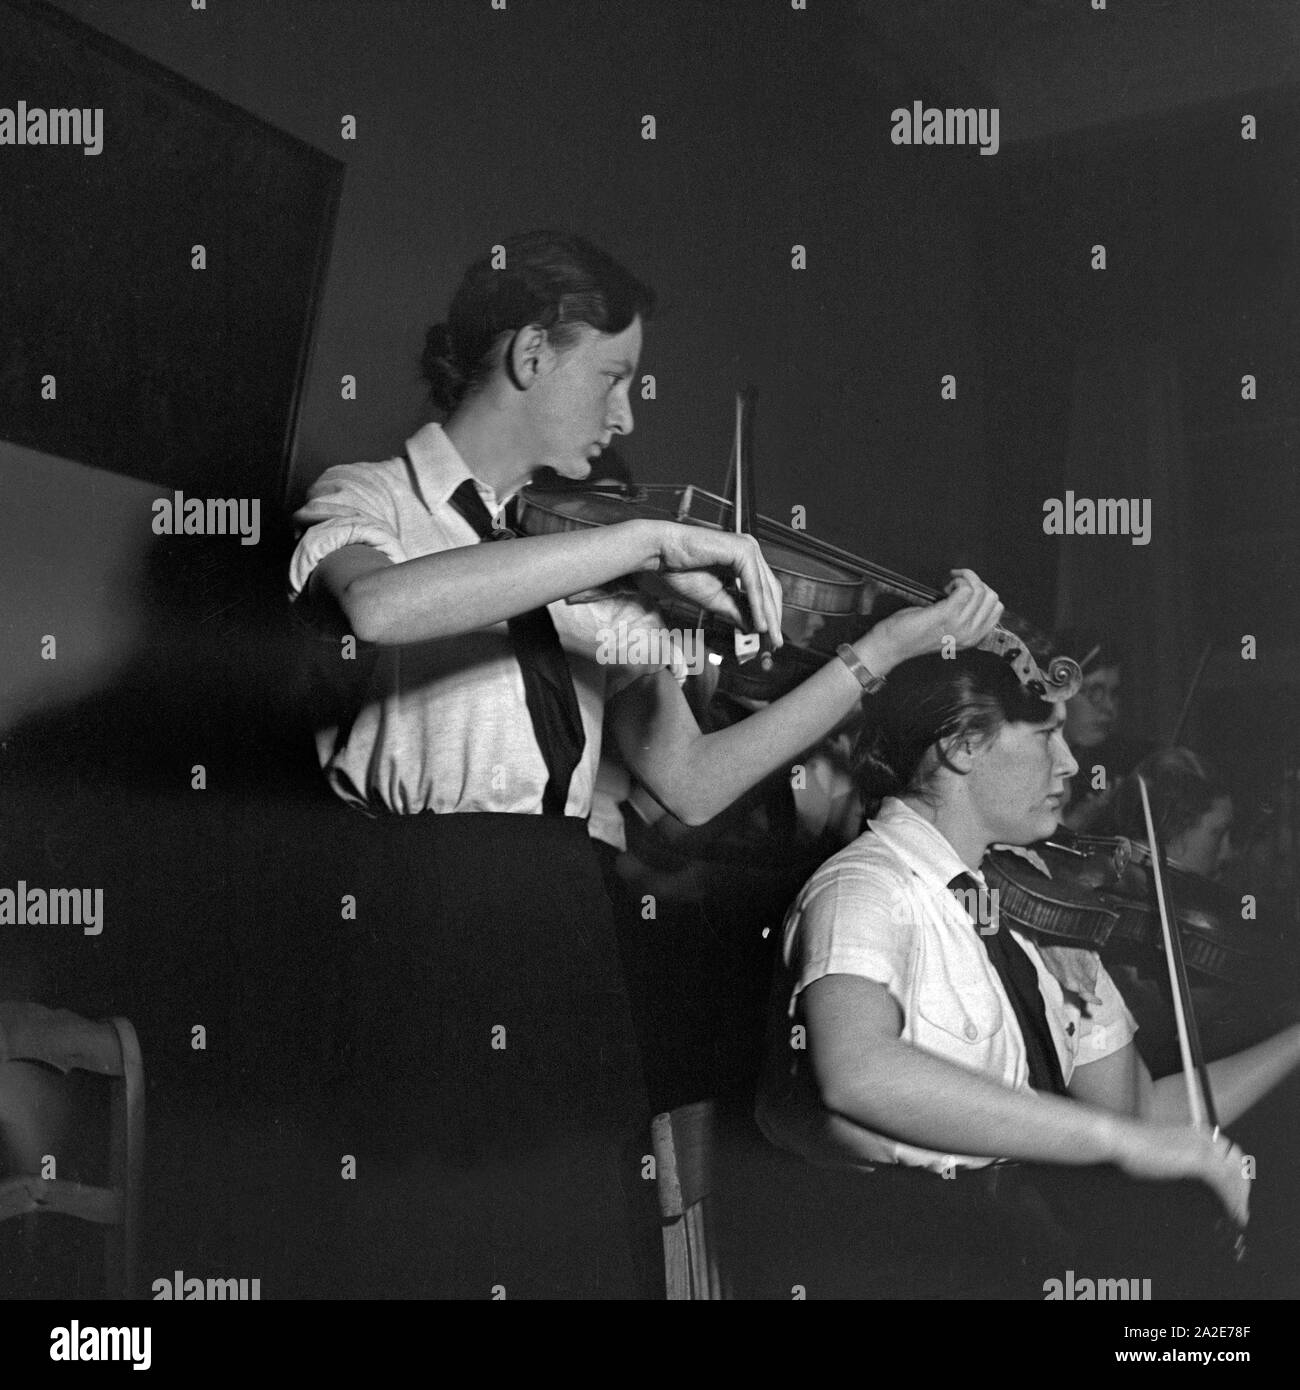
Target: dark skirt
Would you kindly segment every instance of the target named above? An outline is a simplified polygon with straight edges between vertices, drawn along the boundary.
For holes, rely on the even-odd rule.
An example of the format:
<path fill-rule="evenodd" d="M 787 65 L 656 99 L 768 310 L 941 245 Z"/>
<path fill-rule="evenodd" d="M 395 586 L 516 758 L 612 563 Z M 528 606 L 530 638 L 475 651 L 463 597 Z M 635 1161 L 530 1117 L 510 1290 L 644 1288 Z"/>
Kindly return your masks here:
<path fill-rule="evenodd" d="M 353 953 L 351 1038 L 345 1143 L 357 1159 L 357 1204 L 364 1216 L 355 1243 L 359 1280 L 373 1296 L 623 1298 L 645 1293 L 653 1247 L 653 1183 L 641 1178 L 650 1114 L 618 959 L 612 912 L 584 821 L 539 816 L 429 814 L 369 821 L 357 816 L 357 948 Z"/>
<path fill-rule="evenodd" d="M 1234 1233 L 1209 1189 L 1198 1182 L 1139 1182 L 1112 1168 L 1017 1164 L 957 1172 L 952 1179 L 911 1167 L 880 1167 L 873 1172 L 821 1169 L 769 1147 L 756 1137 L 729 1164 L 721 1186 L 728 1196 L 721 1209 L 722 1247 L 738 1298 L 790 1300 L 795 1294 L 806 1299 L 1046 1299 L 1055 1287 L 1083 1287 L 1079 1280 L 1122 1280 L 1135 1299 L 1235 1298 L 1252 1291 L 1250 1272 L 1233 1259 Z"/>

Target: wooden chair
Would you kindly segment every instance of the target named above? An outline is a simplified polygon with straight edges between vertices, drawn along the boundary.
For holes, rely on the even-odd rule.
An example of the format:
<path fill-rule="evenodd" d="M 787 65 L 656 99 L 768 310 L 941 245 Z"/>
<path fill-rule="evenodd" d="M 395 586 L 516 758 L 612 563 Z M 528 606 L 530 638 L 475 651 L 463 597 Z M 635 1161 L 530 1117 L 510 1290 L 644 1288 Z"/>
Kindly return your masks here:
<path fill-rule="evenodd" d="M 33 1003 L 0 1001 L 0 1071 L 9 1063 L 42 1062 L 65 1073 L 75 1069 L 110 1077 L 109 1186 L 101 1187 L 63 1179 L 24 1174 L 0 1180 L 0 1221 L 21 1216 L 30 1224 L 40 1212 L 58 1212 L 106 1226 L 105 1283 L 107 1297 L 124 1298 L 134 1296 L 143 1166 L 145 1096 L 141 1055 L 134 1027 L 124 1017 L 94 1022 L 65 1010 L 52 1010 Z"/>
<path fill-rule="evenodd" d="M 652 1144 L 656 1168 L 656 1183 L 662 1217 L 667 1299 L 671 1301 L 729 1299 L 731 1285 L 719 1263 L 716 1215 L 718 1160 L 730 1118 L 716 1101 L 708 1100 L 686 1105 L 657 1116 L 652 1120 Z"/>

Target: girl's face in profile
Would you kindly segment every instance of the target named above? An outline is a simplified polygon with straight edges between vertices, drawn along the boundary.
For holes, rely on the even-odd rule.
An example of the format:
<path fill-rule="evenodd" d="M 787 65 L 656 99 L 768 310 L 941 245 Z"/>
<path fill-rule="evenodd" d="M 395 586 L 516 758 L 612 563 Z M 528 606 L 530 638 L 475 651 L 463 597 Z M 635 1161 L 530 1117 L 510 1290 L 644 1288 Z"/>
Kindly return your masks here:
<path fill-rule="evenodd" d="M 642 330 L 639 316 L 620 334 L 606 334 L 584 326 L 576 342 L 556 351 L 545 374 L 537 379 L 530 390 L 533 424 L 532 467 L 548 466 L 563 478 L 584 479 L 590 475 L 602 449 L 617 435 L 629 434 L 634 426 L 628 391 L 642 350 Z"/>
<path fill-rule="evenodd" d="M 1065 734 L 1067 742 L 1074 748 L 1091 748 L 1103 743 L 1111 735 L 1119 710 L 1120 669 L 1116 666 L 1099 667 L 1085 675 L 1080 690 L 1067 704 Z"/>
<path fill-rule="evenodd" d="M 1063 718 L 1059 710 L 1041 724 L 1005 723 L 994 738 L 977 748 L 966 780 L 970 804 L 992 843 L 1027 844 L 1049 837 L 1057 827 L 1071 777 L 1079 769 L 1063 736 Z"/>
<path fill-rule="evenodd" d="M 1208 878 L 1213 878 L 1224 868 L 1232 854 L 1230 833 L 1234 814 L 1232 800 L 1225 795 L 1217 798 L 1199 820 L 1181 835 L 1170 841 L 1166 847 L 1170 860 L 1179 866 Z"/>

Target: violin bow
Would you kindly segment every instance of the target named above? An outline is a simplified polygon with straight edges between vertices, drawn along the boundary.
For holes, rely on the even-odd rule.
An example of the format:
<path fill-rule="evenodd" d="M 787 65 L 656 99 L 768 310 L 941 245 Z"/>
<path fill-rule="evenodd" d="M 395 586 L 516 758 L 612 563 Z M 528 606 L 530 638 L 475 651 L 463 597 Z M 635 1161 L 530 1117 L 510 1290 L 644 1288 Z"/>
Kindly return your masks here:
<path fill-rule="evenodd" d="M 1185 960 L 1165 878 L 1164 855 L 1158 841 L 1146 780 L 1141 774 L 1135 774 L 1140 795 L 1151 854 L 1151 870 L 1154 881 L 1174 1005 L 1175 1018 L 1191 1123 L 1196 1128 L 1210 1128 L 1216 1139 L 1220 1130 L 1195 1018 Z M 1245 1255 L 1245 1234 L 1239 1230 L 1234 1245 L 1234 1256 L 1239 1262 Z"/>
<path fill-rule="evenodd" d="M 1197 1128 L 1212 1127 L 1216 1134 L 1219 1128 L 1207 1074 L 1205 1070 L 1190 992 L 1181 942 L 1169 904 L 1168 889 L 1165 881 L 1163 855 L 1158 842 L 1147 786 L 1143 776 L 1136 774 L 1151 854 L 1151 869 L 1155 887 L 1173 1001 L 1178 1038 L 1192 1124 Z"/>
<path fill-rule="evenodd" d="M 1204 645 L 1184 699 L 1181 710 L 1173 731 L 1169 746 L 1176 747 L 1179 743 L 1206 665 L 1215 645 L 1212 637 Z"/>
<path fill-rule="evenodd" d="M 733 531 L 738 535 L 750 533 L 756 513 L 754 494 L 752 442 L 753 435 L 754 387 L 748 387 L 735 394 L 735 419 L 731 466 L 728 479 L 732 492 Z M 742 664 L 760 653 L 760 634 L 737 631 L 734 637 L 735 657 Z M 761 651 L 760 664 L 765 673 L 772 669 L 773 659 L 770 651 Z"/>

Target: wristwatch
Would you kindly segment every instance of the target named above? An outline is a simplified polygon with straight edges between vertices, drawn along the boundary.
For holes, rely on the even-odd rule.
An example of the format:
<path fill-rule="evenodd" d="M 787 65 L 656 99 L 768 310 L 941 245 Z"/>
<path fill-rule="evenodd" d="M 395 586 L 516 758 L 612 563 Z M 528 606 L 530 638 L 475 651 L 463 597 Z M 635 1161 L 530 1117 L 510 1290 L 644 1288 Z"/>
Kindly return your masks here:
<path fill-rule="evenodd" d="M 873 674 L 861 660 L 853 647 L 847 643 L 840 643 L 837 648 L 837 654 L 861 685 L 866 694 L 875 694 L 883 688 L 886 682 L 884 678 Z"/>

